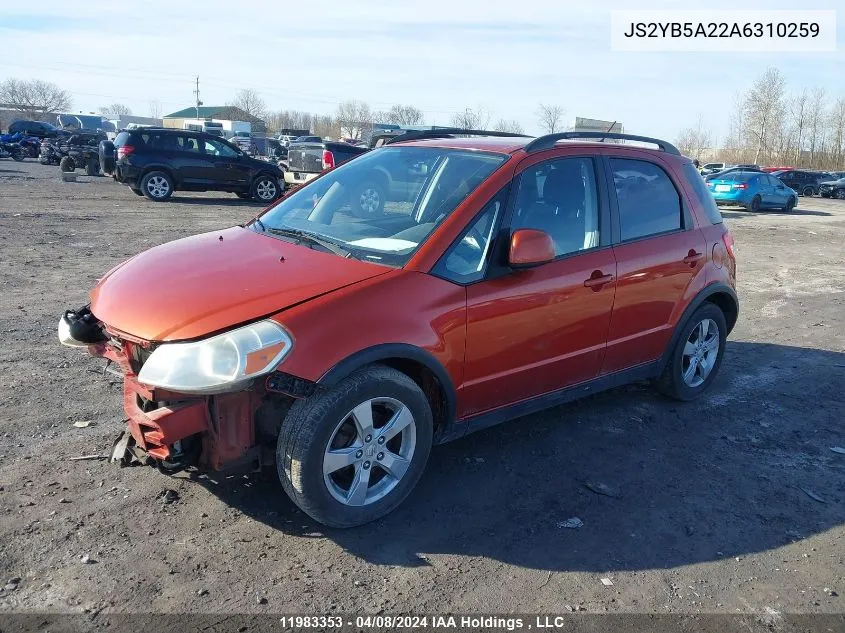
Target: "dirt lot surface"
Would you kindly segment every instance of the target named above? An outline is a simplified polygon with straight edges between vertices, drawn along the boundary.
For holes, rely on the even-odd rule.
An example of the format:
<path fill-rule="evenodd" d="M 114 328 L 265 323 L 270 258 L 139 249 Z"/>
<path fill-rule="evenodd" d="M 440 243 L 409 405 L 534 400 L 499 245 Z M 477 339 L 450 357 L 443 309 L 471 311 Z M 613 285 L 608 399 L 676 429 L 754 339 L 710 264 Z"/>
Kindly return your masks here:
<path fill-rule="evenodd" d="M 137 251 L 169 240 L 246 221 L 260 208 L 227 194 L 176 195 L 170 203 L 154 204 L 107 178 L 80 177 L 77 184 L 60 182 L 58 168 L 0 160 L 0 515 L 0 611 L 222 613 L 535 612 L 779 613 L 837 613 L 845 610 L 845 455 L 830 450 L 845 444 L 845 202 L 803 198 L 794 213 L 724 211 L 738 244 L 741 316 L 728 344 L 721 372 L 708 395 L 692 405 L 666 401 L 644 384 L 623 388 L 506 424 L 435 449 L 420 486 L 396 513 L 370 526 L 346 531 L 326 530 L 287 501 L 273 473 L 217 481 L 167 477 L 152 468 L 119 468 L 104 461 L 69 461 L 70 457 L 106 453 L 123 424 L 120 390 L 101 375 L 102 361 L 57 344 L 56 325 L 62 309 L 80 307 L 98 276 Z M 584 482 L 603 484 L 618 492 L 617 498 L 594 493 Z M 584 521 L 576 530 L 558 525 L 574 516 Z"/>

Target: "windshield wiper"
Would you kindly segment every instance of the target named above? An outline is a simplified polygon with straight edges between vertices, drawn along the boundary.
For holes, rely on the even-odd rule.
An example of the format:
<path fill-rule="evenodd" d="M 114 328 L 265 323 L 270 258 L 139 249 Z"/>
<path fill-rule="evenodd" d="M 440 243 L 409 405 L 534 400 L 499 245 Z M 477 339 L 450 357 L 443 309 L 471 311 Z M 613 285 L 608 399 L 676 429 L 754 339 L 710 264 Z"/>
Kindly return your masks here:
<path fill-rule="evenodd" d="M 270 228 L 265 230 L 273 234 L 290 236 L 296 238 L 301 241 L 309 242 L 320 246 L 339 256 L 346 257 L 352 256 L 352 252 L 339 243 L 313 234 L 299 229 L 287 228 Z"/>

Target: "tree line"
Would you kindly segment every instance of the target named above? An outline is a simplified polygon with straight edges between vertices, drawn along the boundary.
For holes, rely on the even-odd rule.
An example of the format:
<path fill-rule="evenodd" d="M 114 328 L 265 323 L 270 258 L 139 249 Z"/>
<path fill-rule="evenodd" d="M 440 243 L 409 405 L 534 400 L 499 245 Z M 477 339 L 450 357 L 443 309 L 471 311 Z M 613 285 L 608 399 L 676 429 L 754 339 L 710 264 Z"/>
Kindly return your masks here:
<path fill-rule="evenodd" d="M 729 132 L 720 146 L 700 115 L 696 124 L 681 131 L 676 140 L 677 147 L 686 155 L 700 159 L 707 153 L 705 162 L 710 160 L 767 165 L 785 165 L 808 168 L 841 170 L 845 161 L 845 96 L 829 95 L 824 86 L 793 93 L 788 92 L 786 80 L 777 68 L 769 68 L 744 92 L 735 94 L 731 105 Z"/>
<path fill-rule="evenodd" d="M 422 126 L 427 124 L 425 113 L 414 105 L 396 104 L 386 110 L 375 110 L 365 101 L 352 99 L 339 103 L 333 114 L 321 114 L 298 110 L 271 110 L 256 90 L 242 89 L 226 104 L 239 108 L 248 114 L 265 121 L 269 134 L 284 129 L 306 129 L 319 136 L 339 138 L 361 139 L 371 132 L 375 123 L 385 123 L 403 126 Z M 0 83 L 0 106 L 17 110 L 30 118 L 70 110 L 72 103 L 71 94 L 55 84 L 40 80 L 8 79 Z M 468 129 L 490 129 L 503 132 L 524 133 L 523 125 L 517 120 L 501 118 L 495 119 L 492 112 L 480 104 L 453 114 L 447 125 Z M 553 133 L 562 130 L 565 111 L 560 105 L 540 103 L 535 114 L 537 125 L 543 133 Z M 101 115 L 111 118 L 132 114 L 132 110 L 124 104 L 114 103 L 98 108 Z M 161 104 L 156 101 L 150 101 L 150 117 L 161 118 Z"/>

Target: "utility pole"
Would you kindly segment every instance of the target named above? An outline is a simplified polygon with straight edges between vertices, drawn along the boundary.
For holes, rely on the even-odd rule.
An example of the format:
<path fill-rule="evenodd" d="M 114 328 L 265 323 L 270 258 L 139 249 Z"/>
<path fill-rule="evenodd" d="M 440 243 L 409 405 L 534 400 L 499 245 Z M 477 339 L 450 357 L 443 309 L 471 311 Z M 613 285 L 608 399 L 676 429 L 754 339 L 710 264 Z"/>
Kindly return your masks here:
<path fill-rule="evenodd" d="M 199 119 L 199 107 L 203 105 L 202 101 L 200 100 L 199 77 L 198 75 L 196 78 L 196 87 L 194 91 L 193 91 L 196 97 L 196 118 Z"/>

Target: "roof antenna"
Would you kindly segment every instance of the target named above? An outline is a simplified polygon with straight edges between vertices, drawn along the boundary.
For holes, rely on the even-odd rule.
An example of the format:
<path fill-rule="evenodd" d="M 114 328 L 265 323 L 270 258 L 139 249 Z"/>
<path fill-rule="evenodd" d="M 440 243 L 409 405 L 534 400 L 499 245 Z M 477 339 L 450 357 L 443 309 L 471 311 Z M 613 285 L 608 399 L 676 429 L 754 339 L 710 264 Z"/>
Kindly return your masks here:
<path fill-rule="evenodd" d="M 605 133 L 611 133 L 614 127 L 617 123 L 617 121 L 614 121 L 606 131 Z M 606 137 L 603 137 L 599 142 L 603 143 L 605 141 Z"/>

